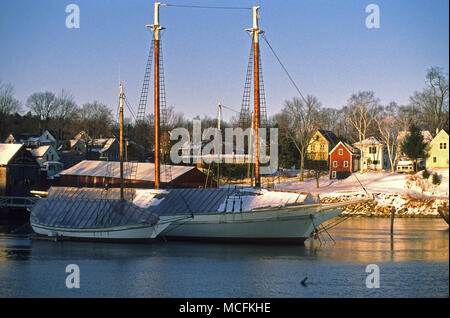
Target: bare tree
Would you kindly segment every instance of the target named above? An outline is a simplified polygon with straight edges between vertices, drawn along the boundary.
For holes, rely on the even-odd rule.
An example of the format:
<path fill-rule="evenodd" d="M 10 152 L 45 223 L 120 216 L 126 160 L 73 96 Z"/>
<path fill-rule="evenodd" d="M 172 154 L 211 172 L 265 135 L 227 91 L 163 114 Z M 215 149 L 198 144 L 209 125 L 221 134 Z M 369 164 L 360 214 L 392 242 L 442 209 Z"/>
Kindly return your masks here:
<path fill-rule="evenodd" d="M 4 136 L 7 131 L 8 117 L 13 114 L 19 112 L 21 107 L 20 103 L 14 96 L 14 90 L 12 84 L 2 84 L 0 80 L 0 137 Z"/>
<path fill-rule="evenodd" d="M 448 75 L 443 72 L 442 68 L 436 67 L 431 67 L 428 71 L 426 77 L 426 83 L 427 85 L 422 92 L 415 92 L 410 98 L 410 104 L 420 109 L 423 121 L 422 128 L 425 124 L 425 128 L 429 130 L 434 136 L 436 129 L 448 128 L 449 108 L 449 86 Z"/>
<path fill-rule="evenodd" d="M 379 100 L 375 96 L 374 92 L 370 91 L 363 91 L 353 95 L 349 98 L 347 106 L 344 107 L 345 116 L 349 123 L 354 127 L 358 134 L 359 143 L 360 142 L 365 139 L 366 139 L 367 133 L 370 127 L 373 123 L 377 108 L 378 108 Z"/>
<path fill-rule="evenodd" d="M 361 91 L 351 96 L 348 101 L 348 105 L 344 107 L 344 111 L 346 115 L 346 118 L 356 131 L 358 136 L 359 144 L 365 139 L 370 128 L 374 121 L 375 116 L 378 109 L 379 100 L 375 96 L 374 92 L 370 91 Z M 361 158 L 363 155 L 361 152 Z M 363 166 L 361 165 L 361 171 Z"/>
<path fill-rule="evenodd" d="M 43 93 L 33 93 L 27 100 L 27 106 L 31 111 L 33 113 L 38 116 L 39 120 L 39 127 L 41 131 L 47 128 L 48 122 L 52 116 L 54 116 L 58 106 L 57 99 L 53 93 L 47 91 Z"/>
<path fill-rule="evenodd" d="M 293 141 L 300 154 L 300 173 L 299 177 L 300 181 L 304 181 L 304 164 L 307 157 L 307 152 L 310 141 L 317 128 L 317 117 L 321 104 L 316 97 L 309 95 L 303 100 L 294 97 L 291 101 L 286 101 L 282 112 L 283 116 L 279 118 L 283 121 L 280 124 L 281 133 L 283 133 Z"/>
<path fill-rule="evenodd" d="M 72 114 L 77 110 L 77 106 L 74 100 L 74 98 L 71 94 L 64 90 L 63 89 L 58 97 L 57 96 L 56 102 L 57 108 L 56 106 L 54 117 L 59 120 L 65 120 L 71 117 Z"/>
<path fill-rule="evenodd" d="M 12 85 L 10 84 L 3 84 L 0 80 L 0 116 L 4 117 L 4 116 L 8 115 L 13 114 L 20 111 L 21 110 L 21 106 L 19 101 L 18 100 L 14 98 L 14 90 Z"/>
<path fill-rule="evenodd" d="M 93 138 L 98 138 L 102 136 L 107 136 L 111 134 L 111 130 L 113 121 L 113 117 L 109 108 L 105 105 L 97 101 L 92 102 L 84 104 L 80 110 L 79 116 L 82 128 Z"/>
<path fill-rule="evenodd" d="M 379 136 L 381 140 L 384 144 L 386 146 L 391 167 L 391 171 L 394 172 L 395 171 L 395 167 L 399 159 L 400 147 L 398 140 L 399 133 L 401 126 L 399 125 L 398 106 L 395 102 L 391 102 L 388 106 L 386 106 L 383 113 L 379 116 L 375 118 L 378 129 Z"/>

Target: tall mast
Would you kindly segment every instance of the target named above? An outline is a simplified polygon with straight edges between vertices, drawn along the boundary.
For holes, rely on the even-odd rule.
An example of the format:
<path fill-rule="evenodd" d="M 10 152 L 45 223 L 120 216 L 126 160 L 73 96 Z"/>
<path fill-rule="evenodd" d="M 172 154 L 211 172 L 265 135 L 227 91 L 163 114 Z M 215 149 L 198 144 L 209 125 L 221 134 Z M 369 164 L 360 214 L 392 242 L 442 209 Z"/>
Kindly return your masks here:
<path fill-rule="evenodd" d="M 253 60 L 254 88 L 254 114 L 253 123 L 255 135 L 255 148 L 254 146 L 255 156 L 254 170 L 255 176 L 255 187 L 260 187 L 261 185 L 260 173 L 259 156 L 259 137 L 260 115 L 260 93 L 259 62 L 259 34 L 263 32 L 258 28 L 258 12 L 259 6 L 252 7 L 253 13 L 253 28 L 246 30 L 252 34 L 253 42 Z"/>
<path fill-rule="evenodd" d="M 163 27 L 159 25 L 159 5 L 166 5 L 159 2 L 155 2 L 154 11 L 154 25 L 146 25 L 153 30 L 154 34 L 154 134 L 155 154 L 154 152 L 155 160 L 155 188 L 158 189 L 160 185 L 160 72 L 159 68 L 160 52 L 159 53 L 160 46 L 160 42 L 159 34 Z"/>
<path fill-rule="evenodd" d="M 222 151 L 222 139 L 221 139 L 219 145 L 218 155 L 217 170 L 217 187 L 220 188 L 220 159 L 221 161 L 220 155 Z M 219 102 L 218 109 L 218 123 L 217 121 L 218 136 L 216 136 L 216 138 L 222 138 L 221 131 L 221 118 L 222 106 Z"/>
<path fill-rule="evenodd" d="M 120 103 L 120 151 L 120 199 L 123 200 L 124 198 L 124 190 L 123 161 L 123 151 L 124 147 L 123 140 L 123 87 L 121 83 L 120 86 L 120 93 L 119 97 Z"/>

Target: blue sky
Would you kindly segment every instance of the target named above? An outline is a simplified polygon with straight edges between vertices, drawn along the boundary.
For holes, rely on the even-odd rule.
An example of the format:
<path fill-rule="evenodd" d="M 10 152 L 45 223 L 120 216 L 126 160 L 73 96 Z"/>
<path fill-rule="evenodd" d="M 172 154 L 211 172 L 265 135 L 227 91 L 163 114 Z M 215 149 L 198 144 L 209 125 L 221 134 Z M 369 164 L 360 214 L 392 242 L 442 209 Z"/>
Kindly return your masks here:
<path fill-rule="evenodd" d="M 181 4 L 249 7 L 260 4 L 260 27 L 293 77 L 303 94 L 313 94 L 327 107 L 342 107 L 351 95 L 359 90 L 373 90 L 384 104 L 394 101 L 405 105 L 410 95 L 423 87 L 426 69 L 432 66 L 441 66 L 447 73 L 449 68 L 449 4 L 447 0 L 418 1 L 414 0 L 367 1 L 359 0 L 248 1 L 170 0 L 169 4 Z M 91 101 L 98 100 L 110 106 L 114 115 L 117 104 L 119 68 L 129 101 L 137 108 L 151 36 L 145 25 L 153 23 L 153 1 L 83 0 L 3 0 L 0 12 L 0 79 L 14 86 L 17 97 L 23 104 L 31 93 L 49 90 L 57 93 L 63 88 L 73 94 L 78 105 Z M 165 28 L 163 42 L 167 102 L 189 118 L 199 115 L 216 116 L 218 102 L 239 110 L 241 101 L 251 39 L 244 30 L 252 25 L 251 10 L 216 10 L 161 7 L 160 22 Z M 298 94 L 264 42 L 262 40 L 261 49 L 268 113 L 272 115 L 281 109 L 284 101 Z M 371 2 L 380 7 L 380 29 L 369 29 L 365 27 L 366 7 Z M 77 4 L 80 9 L 80 29 L 67 29 L 65 6 L 71 3 Z M 227 120 L 233 113 L 224 109 L 224 116 Z M 147 113 L 153 109 L 149 103 Z"/>

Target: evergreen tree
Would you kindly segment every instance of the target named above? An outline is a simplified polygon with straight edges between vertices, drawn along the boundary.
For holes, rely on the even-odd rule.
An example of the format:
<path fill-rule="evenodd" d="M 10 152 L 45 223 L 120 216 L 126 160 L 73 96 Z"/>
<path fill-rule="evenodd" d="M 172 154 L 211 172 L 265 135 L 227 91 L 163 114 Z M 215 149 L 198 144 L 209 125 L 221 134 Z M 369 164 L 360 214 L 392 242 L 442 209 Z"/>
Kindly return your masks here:
<path fill-rule="evenodd" d="M 417 162 L 418 160 L 426 157 L 426 144 L 423 136 L 419 127 L 414 124 L 410 125 L 408 134 L 405 136 L 404 140 L 401 145 L 401 151 L 410 159 L 414 161 L 414 171 L 417 172 Z"/>

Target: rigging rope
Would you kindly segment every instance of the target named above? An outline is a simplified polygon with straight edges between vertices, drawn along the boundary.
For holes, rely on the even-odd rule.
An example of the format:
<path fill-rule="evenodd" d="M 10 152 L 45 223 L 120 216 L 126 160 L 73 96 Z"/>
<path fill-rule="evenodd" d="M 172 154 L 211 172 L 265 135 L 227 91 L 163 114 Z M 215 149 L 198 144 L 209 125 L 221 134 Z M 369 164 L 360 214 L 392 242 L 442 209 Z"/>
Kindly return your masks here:
<path fill-rule="evenodd" d="M 165 4 L 165 6 L 170 7 L 179 7 L 188 8 L 207 9 L 223 9 L 242 10 L 250 10 L 253 8 L 249 7 L 234 7 L 216 6 L 207 6 L 193 5 L 189 5 L 171 4 Z"/>
<path fill-rule="evenodd" d="M 126 95 L 124 93 L 124 98 L 126 106 L 128 109 L 130 113 L 133 117 L 135 120 L 136 122 L 137 118 L 131 106 L 129 101 L 128 100 Z"/>
<path fill-rule="evenodd" d="M 262 37 L 266 43 L 281 66 L 285 72 L 291 82 L 294 86 L 297 91 L 305 103 L 306 103 L 306 100 L 298 87 L 288 71 L 287 70 L 285 66 L 283 64 L 273 48 L 268 41 L 264 34 L 262 34 Z"/>

